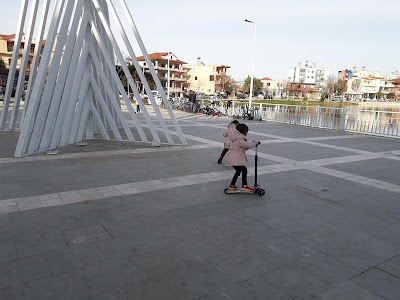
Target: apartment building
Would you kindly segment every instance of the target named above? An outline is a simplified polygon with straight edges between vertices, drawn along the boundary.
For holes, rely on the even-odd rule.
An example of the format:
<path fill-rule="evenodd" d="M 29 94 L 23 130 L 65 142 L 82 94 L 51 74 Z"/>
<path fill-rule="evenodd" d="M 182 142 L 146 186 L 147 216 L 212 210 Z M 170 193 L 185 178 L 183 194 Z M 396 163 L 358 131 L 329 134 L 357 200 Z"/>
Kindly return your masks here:
<path fill-rule="evenodd" d="M 170 85 L 169 88 L 170 93 L 170 97 L 182 97 L 185 92 L 186 94 L 186 87 L 187 83 L 186 76 L 186 71 L 183 66 L 188 63 L 178 59 L 177 56 L 170 52 L 157 52 L 149 54 L 150 59 L 153 65 L 157 75 L 166 93 L 167 93 L 168 89 L 168 70 L 170 75 L 169 78 Z M 139 56 L 137 59 L 144 72 L 149 72 L 149 67 L 143 56 Z"/>
<path fill-rule="evenodd" d="M 329 69 L 317 68 L 315 63 L 310 64 L 307 60 L 303 66 L 300 64 L 296 67 L 289 68 L 287 72 L 287 91 L 290 96 L 299 97 L 316 98 L 320 98 L 322 94 L 322 90 L 325 82 L 328 78 L 329 74 Z"/>
<path fill-rule="evenodd" d="M 0 71 L 0 86 L 5 86 L 7 82 L 8 72 L 9 67 L 11 63 L 15 39 L 15 34 L 0 34 L 0 58 L 4 63 L 4 67 Z M 36 40 L 32 39 L 31 44 L 27 68 L 27 72 L 26 76 L 29 76 L 30 70 L 31 65 L 36 45 Z M 18 69 L 21 64 L 21 60 L 23 52 L 25 45 L 25 35 L 23 35 L 21 41 L 21 45 L 19 51 L 19 57 L 17 61 L 17 70 L 15 80 L 16 83 L 18 76 Z"/>
<path fill-rule="evenodd" d="M 197 93 L 208 95 L 213 95 L 219 92 L 224 94 L 223 87 L 218 86 L 218 75 L 226 74 L 229 67 L 231 66 L 223 65 L 206 65 L 199 60 L 197 65 L 184 65 L 187 70 L 187 78 L 188 90 L 191 90 Z"/>
<path fill-rule="evenodd" d="M 265 77 L 261 79 L 261 81 L 266 95 L 275 98 L 280 98 L 285 97 L 286 85 L 286 80 L 274 80 L 268 77 Z"/>
<path fill-rule="evenodd" d="M 393 80 L 391 76 L 386 76 L 382 74 L 378 71 L 364 70 L 350 70 L 346 69 L 339 72 L 339 79 L 344 80 L 347 84 L 347 88 L 344 94 L 344 98 L 348 100 L 354 100 L 358 101 L 367 100 L 371 100 L 373 101 L 388 98 L 388 93 L 395 93 L 395 84 L 397 81 Z"/>

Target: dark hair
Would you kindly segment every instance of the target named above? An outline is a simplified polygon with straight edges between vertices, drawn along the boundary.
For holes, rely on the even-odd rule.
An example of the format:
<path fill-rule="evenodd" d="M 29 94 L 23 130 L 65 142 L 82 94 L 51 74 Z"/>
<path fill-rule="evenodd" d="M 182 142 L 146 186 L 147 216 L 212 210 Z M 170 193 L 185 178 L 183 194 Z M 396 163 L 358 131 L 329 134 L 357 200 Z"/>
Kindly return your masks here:
<path fill-rule="evenodd" d="M 247 125 L 243 124 L 238 124 L 236 127 L 237 130 L 241 133 L 245 135 L 246 135 L 249 130 Z"/>
<path fill-rule="evenodd" d="M 235 120 L 233 120 L 228 126 L 232 124 L 235 124 L 237 126 L 239 123 L 239 121 Z"/>

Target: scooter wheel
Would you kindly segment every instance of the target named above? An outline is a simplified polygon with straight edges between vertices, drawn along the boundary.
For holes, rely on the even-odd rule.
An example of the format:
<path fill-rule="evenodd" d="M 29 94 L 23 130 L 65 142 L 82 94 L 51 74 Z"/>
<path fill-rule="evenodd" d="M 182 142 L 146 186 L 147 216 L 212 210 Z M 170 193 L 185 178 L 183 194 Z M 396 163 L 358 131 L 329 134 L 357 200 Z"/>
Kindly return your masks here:
<path fill-rule="evenodd" d="M 229 193 L 229 189 L 227 188 L 225 188 L 224 191 L 225 194 L 228 194 Z"/>
<path fill-rule="evenodd" d="M 265 195 L 265 190 L 263 189 L 259 189 L 257 192 L 258 195 L 261 196 Z"/>

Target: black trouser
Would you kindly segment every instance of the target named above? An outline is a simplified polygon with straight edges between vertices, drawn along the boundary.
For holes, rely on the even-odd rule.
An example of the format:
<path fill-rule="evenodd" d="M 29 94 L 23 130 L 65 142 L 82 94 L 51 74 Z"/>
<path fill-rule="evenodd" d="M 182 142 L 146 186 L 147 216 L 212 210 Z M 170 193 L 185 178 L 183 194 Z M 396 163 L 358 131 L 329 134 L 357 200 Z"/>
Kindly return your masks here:
<path fill-rule="evenodd" d="M 236 171 L 231 182 L 231 185 L 235 185 L 237 180 L 241 173 L 242 173 L 242 185 L 247 185 L 247 168 L 244 166 L 233 166 L 233 167 Z"/>

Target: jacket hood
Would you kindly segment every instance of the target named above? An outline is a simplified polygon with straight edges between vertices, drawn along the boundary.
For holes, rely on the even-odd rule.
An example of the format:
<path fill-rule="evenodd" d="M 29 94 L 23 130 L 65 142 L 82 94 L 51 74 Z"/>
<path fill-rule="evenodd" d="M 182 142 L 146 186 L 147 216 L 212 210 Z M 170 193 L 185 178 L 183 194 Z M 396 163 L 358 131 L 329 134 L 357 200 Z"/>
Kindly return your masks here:
<path fill-rule="evenodd" d="M 246 140 L 246 136 L 241 133 L 236 129 L 233 130 L 233 131 L 228 134 L 228 136 L 229 140 L 233 142 L 234 141 L 240 139 Z"/>

